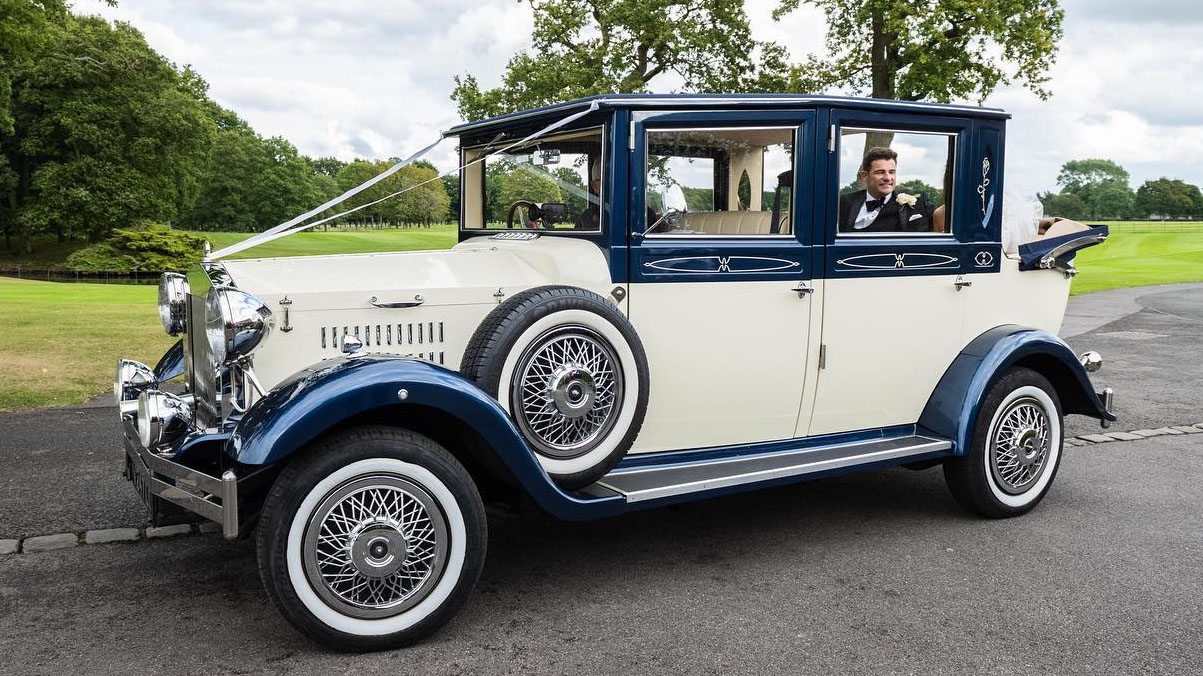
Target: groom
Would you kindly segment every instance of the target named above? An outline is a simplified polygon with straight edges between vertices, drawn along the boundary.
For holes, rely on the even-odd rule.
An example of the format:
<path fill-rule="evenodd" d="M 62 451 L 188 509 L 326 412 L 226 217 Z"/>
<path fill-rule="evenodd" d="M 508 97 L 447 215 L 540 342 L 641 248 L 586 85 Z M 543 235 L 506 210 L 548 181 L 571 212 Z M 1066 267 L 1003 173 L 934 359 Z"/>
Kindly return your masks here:
<path fill-rule="evenodd" d="M 862 161 L 858 177 L 867 189 L 840 196 L 839 205 L 839 232 L 844 233 L 869 232 L 930 232 L 932 228 L 932 208 L 922 193 L 915 195 L 895 192 L 897 173 L 897 153 L 889 148 L 875 147 L 867 151 Z"/>

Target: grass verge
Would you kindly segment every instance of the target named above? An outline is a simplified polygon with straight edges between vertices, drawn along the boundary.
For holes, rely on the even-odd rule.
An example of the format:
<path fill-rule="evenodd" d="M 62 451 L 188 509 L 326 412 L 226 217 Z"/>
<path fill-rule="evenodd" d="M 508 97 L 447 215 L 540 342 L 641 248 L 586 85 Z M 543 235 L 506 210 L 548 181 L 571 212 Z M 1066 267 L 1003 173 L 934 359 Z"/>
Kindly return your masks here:
<path fill-rule="evenodd" d="M 127 357 L 153 365 L 173 341 L 163 331 L 156 309 L 157 287 L 143 286 L 48 283 L 0 277 L 0 332 L 5 338 L 0 354 L 0 410 L 79 403 L 103 391 L 111 384 L 117 358 Z"/>
<path fill-rule="evenodd" d="M 1112 233 L 1108 240 L 1100 245 L 1083 250 L 1076 255 L 1075 264 L 1080 272 L 1074 280 L 1071 293 L 1075 295 L 1116 288 L 1186 282 L 1203 281 L 1203 224 L 1170 224 L 1164 229 L 1152 229 L 1166 224 L 1123 222 L 1109 224 Z"/>

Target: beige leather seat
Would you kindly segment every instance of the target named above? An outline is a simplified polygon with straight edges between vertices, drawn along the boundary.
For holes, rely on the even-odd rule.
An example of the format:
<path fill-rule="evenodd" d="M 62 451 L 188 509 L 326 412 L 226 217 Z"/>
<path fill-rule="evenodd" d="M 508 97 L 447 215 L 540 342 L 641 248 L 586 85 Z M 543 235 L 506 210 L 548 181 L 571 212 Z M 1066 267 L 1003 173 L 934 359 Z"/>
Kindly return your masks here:
<path fill-rule="evenodd" d="M 771 235 L 772 212 L 767 211 L 691 211 L 685 213 L 684 229 L 711 235 Z M 781 234 L 791 233 L 789 217 L 789 212 L 784 212 L 782 216 Z"/>

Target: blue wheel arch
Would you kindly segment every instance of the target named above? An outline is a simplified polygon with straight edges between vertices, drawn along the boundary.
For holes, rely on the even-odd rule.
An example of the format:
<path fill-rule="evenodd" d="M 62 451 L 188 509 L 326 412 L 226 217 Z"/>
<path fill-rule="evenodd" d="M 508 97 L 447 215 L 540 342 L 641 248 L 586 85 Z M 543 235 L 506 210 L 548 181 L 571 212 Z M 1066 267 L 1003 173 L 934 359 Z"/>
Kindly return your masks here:
<path fill-rule="evenodd" d="M 1074 352 L 1062 339 L 1047 331 L 1012 325 L 1005 325 L 990 329 L 973 340 L 963 349 L 944 374 L 924 409 L 918 422 L 919 426 L 954 442 L 954 454 L 961 455 L 967 452 L 982 404 L 990 386 L 1007 370 L 1014 367 L 1027 367 L 1044 375 L 1055 388 L 1064 412 L 1085 415 L 1114 422 L 1117 418 L 1106 409 Z"/>
<path fill-rule="evenodd" d="M 463 458 L 474 449 L 449 448 L 455 455 L 486 468 L 493 477 L 515 484 L 550 514 L 567 519 L 594 518 L 623 511 L 623 503 L 618 496 L 600 498 L 575 496 L 559 489 L 544 471 L 508 415 L 494 399 L 458 373 L 431 363 L 407 358 L 379 355 L 365 355 L 329 360 L 302 371 L 284 381 L 253 406 L 237 424 L 225 446 L 226 456 L 243 466 L 270 466 L 284 461 L 316 439 L 346 422 L 381 412 L 388 415 L 409 411 L 422 415 L 436 415 L 450 423 L 464 426 L 477 438 L 487 441 L 474 457 Z M 404 400 L 398 393 L 405 390 Z"/>

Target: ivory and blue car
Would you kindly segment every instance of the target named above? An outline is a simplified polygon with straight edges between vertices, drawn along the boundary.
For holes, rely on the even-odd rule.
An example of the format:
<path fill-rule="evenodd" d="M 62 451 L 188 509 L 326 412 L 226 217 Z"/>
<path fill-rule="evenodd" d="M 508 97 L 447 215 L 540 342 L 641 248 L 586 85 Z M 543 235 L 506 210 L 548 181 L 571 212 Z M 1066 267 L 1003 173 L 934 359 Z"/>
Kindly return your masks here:
<path fill-rule="evenodd" d="M 264 587 L 285 617 L 303 633 L 336 648 L 365 651 L 405 645 L 440 627 L 465 602 L 485 563 L 487 501 L 529 501 L 557 518 L 584 520 L 870 468 L 941 466 L 952 494 L 966 509 L 989 518 L 1030 511 L 1048 491 L 1060 463 L 1066 413 L 1113 421 L 1110 390 L 1096 391 L 1087 374 L 1102 365 L 1097 353 L 1076 354 L 1056 335 L 1067 303 L 1075 250 L 1105 240 L 1106 227 L 1035 229 L 1007 242 L 1003 226 L 1005 112 L 974 107 L 793 95 L 606 95 L 464 124 L 445 133 L 459 145 L 460 213 L 458 244 L 449 250 L 234 260 L 211 257 L 185 275 L 165 274 L 158 299 L 164 328 L 181 339 L 154 368 L 122 360 L 114 387 L 124 425 L 126 471 L 158 524 L 201 518 L 218 522 L 227 538 L 255 537 Z M 869 149 L 892 149 L 898 174 L 887 197 L 867 193 L 861 163 Z M 857 229 L 873 207 L 896 200 L 900 227 Z"/>

